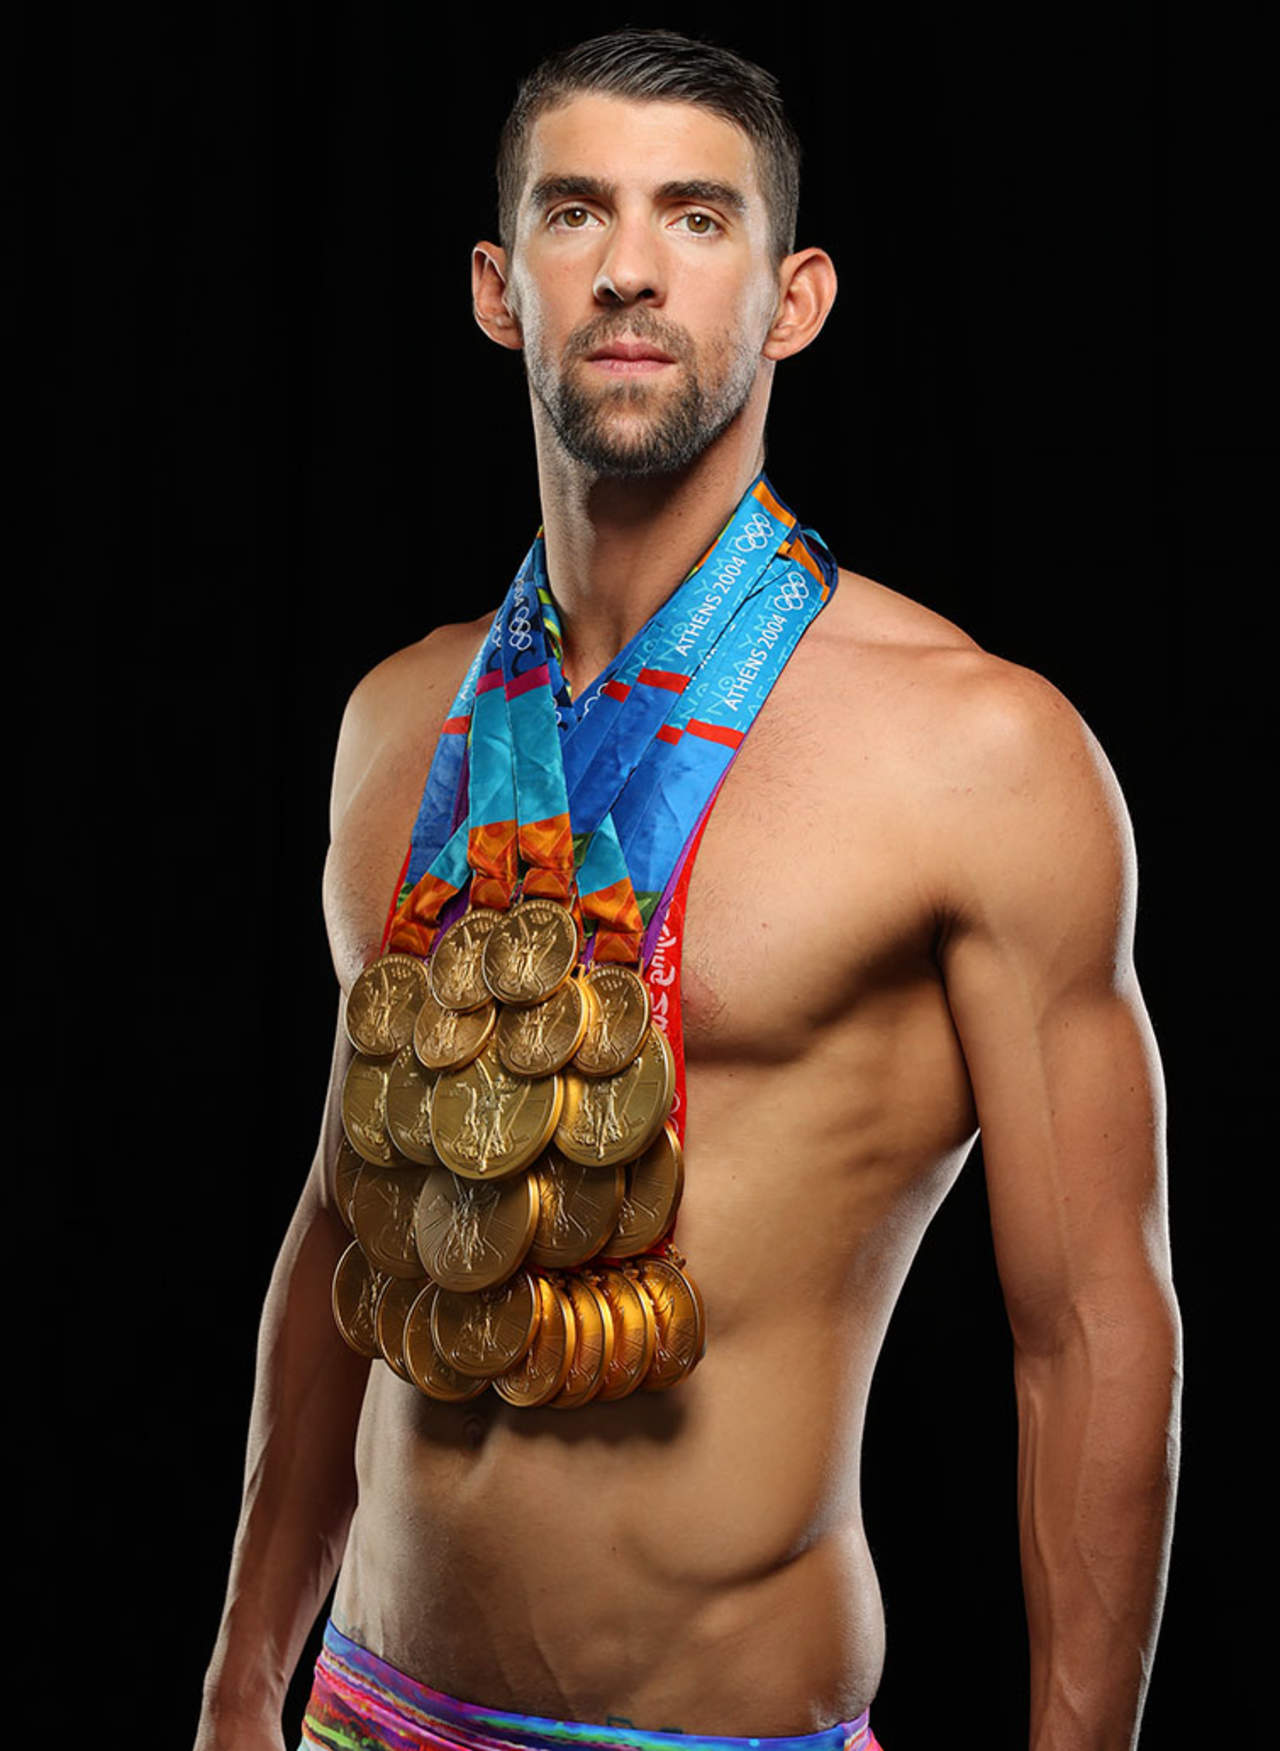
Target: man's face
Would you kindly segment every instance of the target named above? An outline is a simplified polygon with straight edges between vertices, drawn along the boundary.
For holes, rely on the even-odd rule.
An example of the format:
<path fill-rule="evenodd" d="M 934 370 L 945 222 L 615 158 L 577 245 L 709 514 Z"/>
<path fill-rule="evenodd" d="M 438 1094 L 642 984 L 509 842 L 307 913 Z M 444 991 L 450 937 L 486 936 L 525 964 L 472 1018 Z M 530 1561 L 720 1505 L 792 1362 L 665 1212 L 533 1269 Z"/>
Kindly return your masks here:
<path fill-rule="evenodd" d="M 763 343 L 775 313 L 778 286 L 752 144 L 738 128 L 707 111 L 686 103 L 650 103 L 590 94 L 542 115 L 533 127 L 508 281 L 508 302 L 520 321 L 530 385 L 566 452 L 600 475 L 633 477 L 671 472 L 692 463 L 741 411 L 757 380 Z"/>

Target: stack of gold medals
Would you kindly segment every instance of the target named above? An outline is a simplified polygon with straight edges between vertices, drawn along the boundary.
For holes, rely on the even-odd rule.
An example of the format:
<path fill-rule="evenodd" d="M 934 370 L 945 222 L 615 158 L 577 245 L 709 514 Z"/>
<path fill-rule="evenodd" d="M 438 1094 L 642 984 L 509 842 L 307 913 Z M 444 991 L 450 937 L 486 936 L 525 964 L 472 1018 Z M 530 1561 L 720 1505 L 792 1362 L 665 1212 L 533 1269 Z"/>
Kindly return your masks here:
<path fill-rule="evenodd" d="M 676 1073 L 671 1045 L 651 1020 L 648 987 L 629 965 L 580 965 L 578 925 L 570 908 L 556 900 L 532 897 L 504 911 L 473 908 L 441 932 L 429 962 L 405 953 L 384 954 L 354 982 L 346 1008 L 346 1029 L 356 1051 L 342 1091 L 344 1142 L 337 1165 L 336 1200 L 354 1239 L 339 1261 L 331 1292 L 336 1323 L 350 1347 L 387 1365 L 433 1400 L 458 1403 L 492 1388 L 512 1406 L 569 1408 L 674 1386 L 691 1372 L 705 1349 L 705 1315 L 701 1295 L 668 1237 L 683 1190 L 683 1161 L 672 1113 Z"/>

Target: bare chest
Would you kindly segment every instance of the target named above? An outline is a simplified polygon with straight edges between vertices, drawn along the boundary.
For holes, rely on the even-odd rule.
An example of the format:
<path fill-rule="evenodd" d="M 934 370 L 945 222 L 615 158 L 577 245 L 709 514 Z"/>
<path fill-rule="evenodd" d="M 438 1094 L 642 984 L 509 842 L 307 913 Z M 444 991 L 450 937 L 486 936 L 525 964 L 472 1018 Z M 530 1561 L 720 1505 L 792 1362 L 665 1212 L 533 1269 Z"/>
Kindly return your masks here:
<path fill-rule="evenodd" d="M 918 846 L 898 773 L 847 731 L 837 738 L 785 696 L 769 702 L 722 785 L 692 873 L 682 945 L 682 987 L 687 1046 L 692 1056 L 768 1059 L 788 1055 L 795 1042 L 840 1020 L 879 989 L 930 976 L 931 914 L 921 888 Z M 336 830 L 325 873 L 325 907 L 335 967 L 344 989 L 376 954 L 399 878 L 430 749 L 416 760 L 391 759 L 375 765 Z"/>

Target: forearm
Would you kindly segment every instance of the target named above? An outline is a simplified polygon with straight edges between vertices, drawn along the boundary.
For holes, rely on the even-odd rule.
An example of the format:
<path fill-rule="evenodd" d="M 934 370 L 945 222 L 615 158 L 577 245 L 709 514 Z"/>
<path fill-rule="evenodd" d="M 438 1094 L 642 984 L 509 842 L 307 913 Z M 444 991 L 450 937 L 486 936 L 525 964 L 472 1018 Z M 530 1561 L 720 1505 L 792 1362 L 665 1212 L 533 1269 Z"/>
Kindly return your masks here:
<path fill-rule="evenodd" d="M 354 1441 L 369 1365 L 350 1351 L 336 1331 L 330 1311 L 330 1283 L 346 1238 L 332 1214 L 306 1195 L 295 1216 L 275 1268 L 262 1319 L 242 1505 L 222 1623 L 205 1684 L 207 1715 L 276 1716 L 312 1625 L 338 1570 L 355 1504 Z"/>
<path fill-rule="evenodd" d="M 1019 1352 L 1016 1365 L 1020 1426 L 1019 1519 L 1031 1662 L 1031 1751 L 1129 1751 L 1136 1743 L 1163 1601 L 1177 1469 L 1181 1349 L 1177 1313 L 1169 1298 L 1153 1286 L 1139 1311 L 1130 1303 L 1121 1314 L 1077 1315 L 1060 1344 L 1037 1356 Z"/>

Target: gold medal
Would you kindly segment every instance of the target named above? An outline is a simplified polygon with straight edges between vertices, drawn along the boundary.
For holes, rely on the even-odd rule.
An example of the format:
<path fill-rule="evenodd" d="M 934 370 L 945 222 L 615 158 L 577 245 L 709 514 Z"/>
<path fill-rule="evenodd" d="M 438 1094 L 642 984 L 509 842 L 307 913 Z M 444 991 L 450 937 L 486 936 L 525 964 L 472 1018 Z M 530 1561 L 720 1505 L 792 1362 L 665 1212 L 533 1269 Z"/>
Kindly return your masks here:
<path fill-rule="evenodd" d="M 531 1345 L 538 1325 L 540 1302 L 533 1275 L 522 1268 L 502 1286 L 469 1294 L 440 1288 L 431 1307 L 431 1334 L 441 1357 L 460 1373 L 488 1378 L 514 1368 Z"/>
<path fill-rule="evenodd" d="M 469 1291 L 492 1287 L 509 1278 L 527 1255 L 539 1212 L 539 1187 L 530 1174 L 519 1175 L 488 1185 L 457 1177 L 441 1166 L 429 1171 L 416 1205 L 415 1234 L 418 1255 L 429 1276 L 447 1289 Z"/>
<path fill-rule="evenodd" d="M 431 1333 L 431 1311 L 440 1286 L 429 1282 L 413 1303 L 404 1324 L 402 1350 L 406 1370 L 414 1385 L 427 1396 L 438 1401 L 457 1403 L 468 1401 L 486 1390 L 489 1381 L 459 1374 L 439 1354 Z"/>
<path fill-rule="evenodd" d="M 603 1385 L 614 1350 L 614 1325 L 612 1312 L 602 1293 L 581 1274 L 573 1274 L 565 1279 L 562 1289 L 569 1302 L 576 1328 L 576 1339 L 569 1370 L 560 1393 L 551 1402 L 553 1408 L 569 1409 L 577 1408 L 591 1400 Z"/>
<path fill-rule="evenodd" d="M 654 1359 L 642 1382 L 642 1390 L 660 1390 L 676 1384 L 690 1373 L 704 1353 L 706 1330 L 705 1311 L 701 1295 L 691 1277 L 670 1258 L 649 1255 L 636 1261 L 635 1274 L 654 1307 L 657 1331 Z"/>
<path fill-rule="evenodd" d="M 423 1289 L 423 1280 L 390 1277 L 385 1283 L 376 1303 L 374 1319 L 375 1332 L 381 1356 L 400 1378 L 409 1381 L 410 1377 L 404 1358 L 404 1330 L 409 1310 Z"/>
<path fill-rule="evenodd" d="M 411 1040 L 415 1017 L 428 989 L 425 965 L 416 956 L 394 953 L 380 958 L 363 971 L 352 985 L 345 1009 L 345 1023 L 348 1037 L 357 1051 L 372 1057 L 392 1056 Z"/>
<path fill-rule="evenodd" d="M 463 1011 L 479 1010 L 490 998 L 481 970 L 481 961 L 485 939 L 506 915 L 496 910 L 480 908 L 472 910 L 449 926 L 438 939 L 428 969 L 430 989 L 438 1003 L 447 1008 Z"/>
<path fill-rule="evenodd" d="M 479 1008 L 465 1012 L 444 1007 L 429 990 L 414 1024 L 413 1048 L 420 1062 L 426 1069 L 437 1072 L 457 1070 L 472 1061 L 487 1043 L 494 1029 L 497 1011 L 493 1001 L 487 997 Z"/>
<path fill-rule="evenodd" d="M 683 1155 L 675 1125 L 668 1119 L 656 1140 L 644 1154 L 626 1168 L 627 1186 L 615 1229 L 601 1245 L 600 1252 L 607 1258 L 630 1257 L 647 1251 L 656 1244 L 672 1225 L 681 1199 L 684 1182 Z"/>
<path fill-rule="evenodd" d="M 429 1170 L 419 1167 L 386 1169 L 369 1166 L 359 1177 L 353 1204 L 353 1220 L 356 1237 L 373 1268 L 398 1278 L 421 1278 L 425 1273 L 418 1256 L 414 1235 L 414 1207 Z"/>
<path fill-rule="evenodd" d="M 574 1061 L 574 1069 L 587 1076 L 614 1076 L 625 1070 L 639 1054 L 645 1042 L 650 1022 L 650 999 L 646 983 L 633 969 L 620 965 L 606 964 L 592 968 L 583 983 L 595 1002 L 591 1019 Z"/>
<path fill-rule="evenodd" d="M 365 1164 L 363 1160 L 351 1146 L 344 1135 L 340 1140 L 334 1167 L 333 1192 L 334 1200 L 342 1221 L 350 1233 L 354 1234 L 351 1204 L 358 1175 Z"/>
<path fill-rule="evenodd" d="M 566 1072 L 564 1106 L 555 1135 L 556 1146 L 573 1161 L 615 1163 L 636 1159 L 656 1140 L 669 1113 L 675 1090 L 675 1058 L 663 1032 L 651 1025 L 640 1055 L 617 1076 L 584 1078 L 572 1070 Z"/>
<path fill-rule="evenodd" d="M 439 1159 L 433 1147 L 430 1126 L 431 1102 L 435 1076 L 424 1069 L 415 1055 L 413 1047 L 409 1045 L 401 1049 L 391 1064 L 388 1076 L 386 1103 L 386 1127 L 393 1145 L 412 1162 L 427 1166 L 437 1165 Z"/>
<path fill-rule="evenodd" d="M 486 939 L 483 951 L 483 978 L 491 994 L 506 1004 L 523 1005 L 545 1002 L 569 977 L 578 957 L 578 928 L 569 909 L 557 901 L 535 897 L 513 907 Z"/>
<path fill-rule="evenodd" d="M 614 1230 L 625 1194 L 626 1172 L 622 1164 L 586 1164 L 570 1161 L 553 1147 L 547 1150 L 530 1170 L 528 1177 L 537 1184 L 539 1209 L 528 1263 L 544 1269 L 564 1269 L 584 1263 L 601 1251 Z"/>
<path fill-rule="evenodd" d="M 541 1406 L 556 1396 L 564 1384 L 571 1364 L 576 1328 L 568 1301 L 547 1278 L 537 1279 L 540 1302 L 540 1319 L 534 1339 L 519 1365 L 494 1378 L 493 1385 L 498 1394 L 510 1404 L 524 1408 Z"/>
<path fill-rule="evenodd" d="M 602 1401 L 620 1399 L 638 1388 L 652 1364 L 657 1342 L 656 1318 L 651 1301 L 630 1275 L 618 1268 L 606 1267 L 592 1278 L 608 1303 L 613 1316 L 615 1328 L 615 1349 L 597 1397 Z"/>
<path fill-rule="evenodd" d="M 432 1133 L 439 1158 L 454 1172 L 472 1179 L 497 1179 L 520 1171 L 538 1157 L 553 1135 L 564 1098 L 563 1079 L 554 1076 L 533 1080 L 510 1075 L 491 1044 L 474 1062 L 458 1072 L 441 1074 L 432 1097 Z"/>
<path fill-rule="evenodd" d="M 522 1007 L 504 1007 L 498 1019 L 496 1033 L 497 1052 L 505 1067 L 512 1073 L 527 1077 L 539 1077 L 552 1074 L 564 1068 L 577 1051 L 586 1031 L 590 1010 L 582 983 L 571 977 L 545 1002 Z"/>
<path fill-rule="evenodd" d="M 331 1302 L 335 1322 L 344 1341 L 360 1355 L 372 1360 L 380 1354 L 374 1321 L 376 1302 L 386 1279 L 372 1271 L 357 1241 L 353 1240 L 340 1257 L 332 1281 Z"/>
<path fill-rule="evenodd" d="M 356 1055 L 349 1065 L 343 1085 L 341 1108 L 344 1131 L 353 1148 L 367 1163 L 390 1167 L 399 1157 L 388 1133 L 386 1103 L 390 1069 L 390 1062 Z"/>

